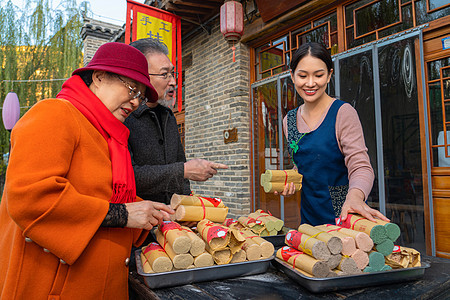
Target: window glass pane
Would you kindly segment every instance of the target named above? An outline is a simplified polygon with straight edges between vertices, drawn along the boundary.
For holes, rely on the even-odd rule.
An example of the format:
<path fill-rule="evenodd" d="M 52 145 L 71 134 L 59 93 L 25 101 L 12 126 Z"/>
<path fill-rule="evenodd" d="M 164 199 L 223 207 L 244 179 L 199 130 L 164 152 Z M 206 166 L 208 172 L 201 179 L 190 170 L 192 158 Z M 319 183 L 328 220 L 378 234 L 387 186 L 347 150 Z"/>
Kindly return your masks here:
<path fill-rule="evenodd" d="M 261 75 L 261 79 L 267 78 L 271 76 L 271 72 L 266 72 Z"/>
<path fill-rule="evenodd" d="M 379 32 L 379 38 L 382 38 L 405 30 L 413 27 L 412 9 L 412 5 L 407 5 L 403 7 L 402 8 L 402 23 L 399 24 L 394 26 L 388 27 L 387 29 L 381 30 Z"/>
<path fill-rule="evenodd" d="M 420 0 L 415 2 L 416 4 L 416 9 L 415 9 L 417 25 L 420 25 L 437 19 L 440 18 L 450 15 L 450 7 L 447 7 L 443 8 L 431 13 L 427 13 L 427 6 L 426 1 L 428 0 Z M 447 4 L 449 1 L 447 0 Z"/>
<path fill-rule="evenodd" d="M 327 23 L 321 26 L 301 35 L 297 36 L 299 46 L 300 45 L 301 45 L 308 42 L 318 42 L 324 44 L 328 49 L 329 45 L 328 28 Z"/>
<path fill-rule="evenodd" d="M 281 113 L 283 117 L 286 116 L 287 112 L 295 108 L 300 105 L 300 99 L 296 91 L 293 83 L 290 76 L 280 78 L 281 98 Z M 297 228 L 300 224 L 300 193 L 296 193 L 294 196 L 286 197 L 284 199 L 284 208 L 285 224 L 291 224 L 287 227 L 293 228 Z M 292 169 L 294 166 L 291 158 L 288 151 L 288 146 L 286 138 L 284 136 L 283 141 L 283 151 L 284 149 L 283 158 L 283 170 Z"/>
<path fill-rule="evenodd" d="M 444 100 L 450 100 L 450 79 L 446 79 L 448 80 L 444 80 L 443 83 Z M 450 116 L 446 115 L 446 120 L 449 121 L 450 121 Z M 446 106 L 448 106 L 450 105 L 447 101 Z"/>
<path fill-rule="evenodd" d="M 372 4 L 361 9 L 355 10 L 356 34 L 358 36 L 371 32 L 389 25 L 399 21 L 399 8 L 397 0 L 387 0 L 383 1 L 378 1 Z"/>
<path fill-rule="evenodd" d="M 442 6 L 449 5 L 450 1 L 446 0 L 429 0 L 429 4 L 430 10 L 431 10 L 442 7 Z"/>
<path fill-rule="evenodd" d="M 444 68 L 442 69 L 443 77 L 443 78 L 447 78 L 450 77 L 450 68 Z"/>
<path fill-rule="evenodd" d="M 287 65 L 283 65 L 282 67 L 277 68 L 273 70 L 273 75 L 275 75 L 283 72 L 287 70 L 288 68 L 288 66 Z"/>
<path fill-rule="evenodd" d="M 327 94 L 332 97 L 338 98 L 335 91 L 335 73 L 333 72 L 326 90 Z"/>
<path fill-rule="evenodd" d="M 377 165 L 377 154 L 375 126 L 375 113 L 373 87 L 374 85 L 373 79 L 372 58 L 372 51 L 368 51 L 348 57 L 339 60 L 340 88 L 340 95 L 337 95 L 340 99 L 350 103 L 357 111 L 362 125 L 366 144 L 371 163 L 375 173 L 375 180 L 372 191 L 367 199 L 370 206 L 378 207 L 379 200 L 378 196 Z"/>
<path fill-rule="evenodd" d="M 444 145 L 445 139 L 444 134 L 442 92 L 444 89 L 444 97 L 449 97 L 450 95 L 448 84 L 450 84 L 449 80 L 445 79 L 444 82 L 444 88 L 442 89 L 440 81 L 434 81 L 440 79 L 440 69 L 450 65 L 450 58 L 447 58 L 427 63 L 428 76 L 428 80 L 433 82 L 428 83 L 429 102 L 430 112 L 431 136 L 432 145 Z M 445 148 L 440 147 L 437 149 L 433 149 L 433 153 L 432 162 L 434 167 L 450 167 L 450 158 L 445 157 Z M 445 112 L 446 122 L 450 121 L 450 112 L 449 105 L 445 105 Z M 450 143 L 450 134 L 449 129 L 447 129 L 448 133 L 447 135 L 448 143 Z M 442 69 L 445 70 L 444 76 L 447 76 L 447 69 Z"/>
<path fill-rule="evenodd" d="M 337 31 L 337 18 L 336 13 L 333 13 L 321 19 L 317 20 L 313 22 L 313 26 L 316 27 L 320 25 L 329 21 L 330 23 L 330 31 L 332 32 Z"/>
<path fill-rule="evenodd" d="M 277 85 L 276 80 L 257 87 L 253 89 L 255 105 L 254 111 L 258 112 L 257 119 L 257 126 L 254 130 L 256 147 L 257 151 L 254 156 L 256 161 L 255 166 L 255 170 L 256 178 L 260 179 L 260 174 L 264 173 L 266 169 L 279 169 L 279 145 L 278 141 L 280 130 L 278 123 L 278 106 Z M 269 210 L 275 215 L 280 216 L 280 203 L 279 196 L 269 193 L 264 192 L 260 184 L 256 184 L 259 196 L 257 199 L 257 207 L 266 211 Z"/>
<path fill-rule="evenodd" d="M 350 49 L 370 42 L 375 40 L 377 38 L 376 37 L 375 33 L 360 38 L 354 39 L 353 30 L 353 28 L 349 28 L 346 32 L 347 32 L 347 45 L 348 49 Z"/>
<path fill-rule="evenodd" d="M 287 43 L 287 37 L 285 36 L 283 37 L 282 37 L 279 39 L 272 41 L 272 45 L 275 45 L 280 44 L 284 42 Z M 281 49 L 283 48 L 280 46 L 276 46 Z"/>
<path fill-rule="evenodd" d="M 353 25 L 354 20 L 353 17 L 353 13 L 355 9 L 369 3 L 373 1 L 374 0 L 360 0 L 362 1 L 358 1 L 345 7 L 345 11 L 346 25 L 347 26 Z"/>
<path fill-rule="evenodd" d="M 396 243 L 417 249 L 421 252 L 425 253 L 425 241 L 423 201 L 422 167 L 419 118 L 418 100 L 414 42 L 416 37 L 390 44 L 379 48 L 378 53 L 380 84 L 380 95 L 383 138 L 383 147 L 386 205 L 386 216 L 400 226 L 402 232 Z"/>
<path fill-rule="evenodd" d="M 428 84 L 429 96 L 429 101 L 431 121 L 431 125 L 432 143 L 434 145 L 438 144 L 438 136 L 441 131 L 442 133 L 443 127 L 442 107 L 441 94 L 441 88 L 439 82 L 436 82 Z"/>
<path fill-rule="evenodd" d="M 283 65 L 283 54 L 284 56 L 283 49 L 283 44 L 281 44 L 274 47 L 268 47 L 267 50 L 262 50 L 260 53 L 261 67 L 261 71 L 263 72 L 270 69 L 278 66 Z"/>
<path fill-rule="evenodd" d="M 303 32 L 307 31 L 311 29 L 311 23 L 309 23 L 297 29 L 292 32 L 292 35 L 296 35 Z"/>
<path fill-rule="evenodd" d="M 440 79 L 440 69 L 445 66 L 450 66 L 450 58 L 445 58 L 445 59 L 434 61 L 428 64 L 428 80 L 430 81 L 438 79 Z"/>

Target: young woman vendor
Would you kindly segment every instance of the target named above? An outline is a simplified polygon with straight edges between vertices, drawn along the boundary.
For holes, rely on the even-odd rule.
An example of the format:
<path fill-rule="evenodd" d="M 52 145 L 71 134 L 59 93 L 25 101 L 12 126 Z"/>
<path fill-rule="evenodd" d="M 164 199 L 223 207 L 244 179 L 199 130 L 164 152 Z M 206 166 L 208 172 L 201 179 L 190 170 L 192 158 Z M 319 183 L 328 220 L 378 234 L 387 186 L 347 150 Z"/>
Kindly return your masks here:
<path fill-rule="evenodd" d="M 378 211 L 369 207 L 365 201 L 371 190 L 374 178 L 374 174 L 370 163 L 365 144 L 362 127 L 355 109 L 348 103 L 331 97 L 325 92 L 333 71 L 332 58 L 325 47 L 317 43 L 308 43 L 300 46 L 293 56 L 290 66 L 292 80 L 298 93 L 304 101 L 302 105 L 288 112 L 283 121 L 284 133 L 287 139 L 291 156 L 299 173 L 303 175 L 301 195 L 301 222 L 316 225 L 328 223 L 334 224 L 336 218 L 346 219 L 348 213 L 355 212 L 373 221 L 375 217 L 390 221 Z M 293 183 L 288 183 L 281 195 L 291 195 L 296 191 Z"/>

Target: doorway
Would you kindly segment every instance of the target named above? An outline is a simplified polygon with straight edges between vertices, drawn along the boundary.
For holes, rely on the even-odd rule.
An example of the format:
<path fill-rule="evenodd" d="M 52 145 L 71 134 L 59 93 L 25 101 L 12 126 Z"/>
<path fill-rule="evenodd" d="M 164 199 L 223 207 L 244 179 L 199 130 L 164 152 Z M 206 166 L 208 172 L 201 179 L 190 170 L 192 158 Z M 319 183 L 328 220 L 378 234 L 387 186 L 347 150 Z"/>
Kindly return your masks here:
<path fill-rule="evenodd" d="M 427 185 L 426 177 L 427 157 L 424 153 L 424 145 L 429 142 L 425 136 L 421 134 L 421 121 L 426 117 L 419 101 L 423 101 L 418 88 L 418 83 L 421 79 L 420 66 L 416 65 L 416 57 L 422 57 L 416 45 L 420 43 L 421 31 L 418 30 L 375 42 L 354 50 L 338 54 L 333 57 L 335 70 L 333 80 L 329 87 L 329 94 L 348 102 L 356 109 L 362 124 L 365 139 L 375 176 L 373 188 L 368 198 L 368 204 L 378 209 L 401 227 L 402 233 L 396 244 L 415 248 L 425 254 L 425 228 L 424 201 L 428 201 L 427 189 L 422 188 Z M 265 193 L 259 185 L 260 175 L 267 169 L 285 169 L 292 168 L 282 129 L 282 120 L 288 111 L 298 106 L 302 102 L 295 90 L 288 73 L 283 73 L 276 76 L 252 84 L 252 110 L 254 125 L 252 132 L 254 155 L 253 169 L 254 187 L 254 207 L 273 210 L 274 215 L 283 217 L 287 227 L 296 228 L 300 222 L 300 192 L 289 199 Z"/>

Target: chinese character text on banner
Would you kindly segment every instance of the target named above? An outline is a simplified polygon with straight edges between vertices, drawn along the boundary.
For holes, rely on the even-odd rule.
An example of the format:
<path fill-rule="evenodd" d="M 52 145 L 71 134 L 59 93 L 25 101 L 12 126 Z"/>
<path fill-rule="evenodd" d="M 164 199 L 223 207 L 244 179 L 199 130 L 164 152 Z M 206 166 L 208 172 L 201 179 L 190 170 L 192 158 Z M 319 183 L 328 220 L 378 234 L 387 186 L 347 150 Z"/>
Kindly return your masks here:
<path fill-rule="evenodd" d="M 125 38 L 125 43 L 129 44 L 131 42 L 143 38 L 153 38 L 165 44 L 169 51 L 169 57 L 175 67 L 177 72 L 181 75 L 181 21 L 180 17 L 163 10 L 136 2 L 135 1 L 127 0 L 127 16 Z M 177 83 L 177 108 L 180 113 L 182 109 L 182 79 L 179 75 Z"/>

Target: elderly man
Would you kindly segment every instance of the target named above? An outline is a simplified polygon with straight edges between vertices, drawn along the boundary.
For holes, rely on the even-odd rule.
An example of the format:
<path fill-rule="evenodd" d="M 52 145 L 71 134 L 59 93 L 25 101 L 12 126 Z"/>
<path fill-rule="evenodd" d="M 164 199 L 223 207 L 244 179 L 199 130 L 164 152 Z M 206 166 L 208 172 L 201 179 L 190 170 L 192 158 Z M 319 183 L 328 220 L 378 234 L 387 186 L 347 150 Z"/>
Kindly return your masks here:
<path fill-rule="evenodd" d="M 175 92 L 177 75 L 171 62 L 168 57 L 167 47 L 163 43 L 150 38 L 136 40 L 131 45 L 142 52 L 147 59 L 151 84 L 156 89 L 159 98 L 157 103 L 148 103 L 141 106 L 127 118 L 125 125 L 130 129 L 129 146 L 132 158 L 136 181 L 137 194 L 143 199 L 162 202 L 168 204 L 173 193 L 182 194 L 191 194 L 189 180 L 198 181 L 205 181 L 217 173 L 217 169 L 229 168 L 226 165 L 201 159 L 186 160 L 184 150 L 180 140 L 177 123 L 172 111 L 167 107 L 172 103 Z"/>

